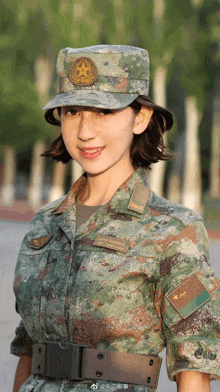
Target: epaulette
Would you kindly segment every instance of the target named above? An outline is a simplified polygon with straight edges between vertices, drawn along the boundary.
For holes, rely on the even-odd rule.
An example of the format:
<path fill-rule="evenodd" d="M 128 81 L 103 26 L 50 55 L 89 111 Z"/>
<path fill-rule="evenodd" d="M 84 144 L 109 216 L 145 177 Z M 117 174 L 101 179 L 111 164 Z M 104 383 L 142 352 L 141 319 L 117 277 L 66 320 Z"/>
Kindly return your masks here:
<path fill-rule="evenodd" d="M 151 198 L 148 206 L 155 211 L 165 215 L 168 215 L 179 220 L 180 221 L 184 224 L 187 225 L 192 222 L 200 220 L 203 221 L 203 219 L 201 215 L 195 211 L 178 203 L 170 201 L 166 199 L 162 198 L 152 191 L 151 194 Z"/>
<path fill-rule="evenodd" d="M 66 197 L 68 195 L 65 195 L 60 198 L 52 202 L 45 205 L 38 210 L 37 213 L 43 213 L 56 208 L 61 204 Z"/>

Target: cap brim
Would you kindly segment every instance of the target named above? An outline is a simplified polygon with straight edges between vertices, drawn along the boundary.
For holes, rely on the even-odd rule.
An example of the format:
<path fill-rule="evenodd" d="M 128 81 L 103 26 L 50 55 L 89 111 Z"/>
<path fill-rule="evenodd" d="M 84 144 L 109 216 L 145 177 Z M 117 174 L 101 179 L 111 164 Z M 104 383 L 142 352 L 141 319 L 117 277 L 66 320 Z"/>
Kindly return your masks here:
<path fill-rule="evenodd" d="M 118 109 L 123 108 L 127 106 L 133 102 L 138 96 L 138 94 L 117 93 L 111 92 L 88 90 L 77 90 L 69 92 L 58 94 L 47 103 L 43 108 L 43 110 L 46 110 L 58 107 L 73 105 L 74 106 L 83 106 L 103 108 L 112 109 Z"/>

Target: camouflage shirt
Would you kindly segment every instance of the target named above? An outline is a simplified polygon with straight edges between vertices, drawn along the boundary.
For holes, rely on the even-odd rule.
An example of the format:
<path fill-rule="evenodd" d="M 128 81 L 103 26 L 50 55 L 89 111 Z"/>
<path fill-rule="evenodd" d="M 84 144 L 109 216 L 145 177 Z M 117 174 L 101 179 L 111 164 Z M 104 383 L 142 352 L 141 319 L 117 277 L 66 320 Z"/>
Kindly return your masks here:
<path fill-rule="evenodd" d="M 31 355 L 30 348 L 32 343 L 48 341 L 65 341 L 83 343 L 93 348 L 157 356 L 166 346 L 167 350 L 167 367 L 169 379 L 174 380 L 175 373 L 186 370 L 195 370 L 211 374 L 211 379 L 220 379 L 220 331 L 219 280 L 210 267 L 208 261 L 208 238 L 200 215 L 189 209 L 159 197 L 149 189 L 146 169 L 138 168 L 128 180 L 121 185 L 108 203 L 100 208 L 84 223 L 75 232 L 76 214 L 75 198 L 87 178 L 83 176 L 74 184 L 68 195 L 42 208 L 35 216 L 23 241 L 16 266 L 14 285 L 18 311 L 22 320 L 11 346 L 11 352 L 16 355 Z M 68 392 L 78 390 L 91 392 L 88 382 L 77 382 L 31 375 L 19 391 Z M 129 388 L 127 384 L 99 381 L 99 389 L 112 391 Z M 156 391 L 141 385 L 133 385 L 132 391 Z"/>

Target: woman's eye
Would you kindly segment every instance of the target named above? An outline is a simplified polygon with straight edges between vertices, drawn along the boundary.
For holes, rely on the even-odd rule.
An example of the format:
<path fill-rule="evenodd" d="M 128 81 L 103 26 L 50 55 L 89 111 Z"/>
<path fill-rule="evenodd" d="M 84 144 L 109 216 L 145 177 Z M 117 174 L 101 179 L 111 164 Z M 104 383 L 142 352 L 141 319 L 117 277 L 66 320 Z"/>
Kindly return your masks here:
<path fill-rule="evenodd" d="M 111 114 L 112 112 L 112 110 L 108 109 L 101 109 L 99 113 L 105 115 Z"/>
<path fill-rule="evenodd" d="M 61 115 L 68 116 L 75 116 L 77 114 L 77 110 L 73 109 L 71 109 L 63 108 L 61 111 Z"/>
<path fill-rule="evenodd" d="M 69 110 L 68 110 L 64 113 L 72 116 L 73 116 L 77 114 L 77 111 L 73 109 Z"/>

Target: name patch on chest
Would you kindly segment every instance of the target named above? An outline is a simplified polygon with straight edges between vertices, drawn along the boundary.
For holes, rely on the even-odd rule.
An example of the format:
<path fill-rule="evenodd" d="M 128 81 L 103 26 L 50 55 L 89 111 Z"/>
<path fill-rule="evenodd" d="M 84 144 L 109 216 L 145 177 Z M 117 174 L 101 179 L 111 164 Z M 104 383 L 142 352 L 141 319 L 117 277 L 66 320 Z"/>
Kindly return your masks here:
<path fill-rule="evenodd" d="M 129 248 L 130 241 L 129 240 L 125 240 L 114 237 L 103 235 L 97 235 L 97 236 L 93 244 L 95 246 L 107 248 L 115 250 L 126 254 Z"/>
<path fill-rule="evenodd" d="M 201 306 L 208 301 L 211 297 L 210 293 L 208 292 L 206 288 L 197 276 L 198 275 L 194 274 L 177 288 L 168 295 L 167 298 L 169 301 L 181 316 L 184 319 L 197 310 Z"/>

